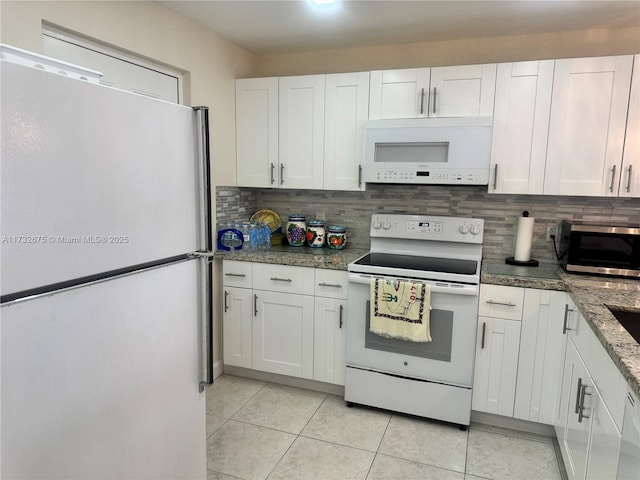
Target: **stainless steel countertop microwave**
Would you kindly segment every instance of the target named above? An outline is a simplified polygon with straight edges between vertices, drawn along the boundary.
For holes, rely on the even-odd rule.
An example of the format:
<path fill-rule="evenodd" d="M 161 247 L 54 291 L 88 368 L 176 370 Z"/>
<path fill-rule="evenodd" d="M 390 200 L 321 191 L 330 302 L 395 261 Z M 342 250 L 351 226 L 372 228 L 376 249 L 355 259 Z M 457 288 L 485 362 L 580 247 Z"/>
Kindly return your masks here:
<path fill-rule="evenodd" d="M 563 266 L 568 272 L 640 278 L 640 226 L 627 226 L 597 225 L 563 221 L 560 240 L 560 252 L 564 255 L 562 259 Z"/>
<path fill-rule="evenodd" d="M 474 185 L 487 185 L 489 178 L 492 130 L 492 117 L 465 117 L 461 118 L 432 118 L 372 120 L 367 123 L 365 137 L 364 181 L 371 183 Z"/>

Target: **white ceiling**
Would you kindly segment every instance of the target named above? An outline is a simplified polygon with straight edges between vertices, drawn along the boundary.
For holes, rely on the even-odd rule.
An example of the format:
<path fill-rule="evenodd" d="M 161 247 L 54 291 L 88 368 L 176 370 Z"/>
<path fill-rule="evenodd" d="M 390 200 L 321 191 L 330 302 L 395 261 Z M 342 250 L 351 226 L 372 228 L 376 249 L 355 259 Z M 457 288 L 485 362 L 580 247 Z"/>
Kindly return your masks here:
<path fill-rule="evenodd" d="M 609 0 L 494 0 L 490 1 L 436 0 L 337 0 L 333 5 L 316 5 L 310 0 L 263 0 L 259 1 L 231 0 L 184 0 L 156 2 L 200 23 L 244 48 L 258 55 L 310 50 L 499 36 L 603 28 L 620 28 L 640 25 L 640 0 L 617 1 Z"/>

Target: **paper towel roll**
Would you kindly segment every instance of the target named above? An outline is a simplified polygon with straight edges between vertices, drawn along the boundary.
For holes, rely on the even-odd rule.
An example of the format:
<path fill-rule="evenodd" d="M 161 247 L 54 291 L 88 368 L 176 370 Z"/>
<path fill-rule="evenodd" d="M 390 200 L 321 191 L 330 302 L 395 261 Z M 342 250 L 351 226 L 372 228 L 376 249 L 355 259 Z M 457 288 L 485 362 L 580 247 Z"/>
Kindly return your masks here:
<path fill-rule="evenodd" d="M 521 262 L 528 262 L 531 258 L 531 252 L 533 232 L 535 218 L 531 217 L 520 217 L 518 220 L 515 249 L 514 260 Z"/>

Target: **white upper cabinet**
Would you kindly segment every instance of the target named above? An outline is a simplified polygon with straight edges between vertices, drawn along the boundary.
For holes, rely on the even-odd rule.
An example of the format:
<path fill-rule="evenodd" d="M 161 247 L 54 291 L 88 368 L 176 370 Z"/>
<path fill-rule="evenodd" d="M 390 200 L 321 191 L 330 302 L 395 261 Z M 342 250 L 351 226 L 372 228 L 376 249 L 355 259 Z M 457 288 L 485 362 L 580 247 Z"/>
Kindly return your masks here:
<path fill-rule="evenodd" d="M 622 159 L 633 60 L 633 56 L 615 56 L 556 60 L 555 65 L 544 188 L 544 194 L 569 195 L 616 196 Z"/>
<path fill-rule="evenodd" d="M 281 77 L 279 83 L 279 188 L 308 189 L 321 189 L 323 185 L 324 120 L 325 86 L 325 75 Z"/>
<path fill-rule="evenodd" d="M 256 187 L 276 187 L 279 183 L 278 175 L 279 171 L 278 164 L 278 78 L 257 78 L 253 79 L 240 79 L 236 81 L 236 133 L 237 155 L 237 186 Z"/>
<path fill-rule="evenodd" d="M 365 125 L 368 118 L 369 92 L 369 72 L 332 74 L 326 75 L 325 106 L 324 181 L 324 189 L 337 190 L 363 190 L 362 170 L 364 151 L 364 139 Z"/>
<path fill-rule="evenodd" d="M 545 163 L 553 80 L 554 60 L 498 64 L 497 70 L 491 162 L 491 176 L 489 184 L 489 193 L 516 193 L 539 194 L 543 193 Z"/>
<path fill-rule="evenodd" d="M 496 73 L 496 64 L 474 65 L 377 71 L 371 72 L 369 113 L 369 119 L 440 117 L 491 116 L 493 109 Z"/>
<path fill-rule="evenodd" d="M 634 197 L 640 197 L 640 55 L 635 55 L 629 104 L 623 161 L 622 166 L 622 173 L 620 177 L 619 196 Z"/>

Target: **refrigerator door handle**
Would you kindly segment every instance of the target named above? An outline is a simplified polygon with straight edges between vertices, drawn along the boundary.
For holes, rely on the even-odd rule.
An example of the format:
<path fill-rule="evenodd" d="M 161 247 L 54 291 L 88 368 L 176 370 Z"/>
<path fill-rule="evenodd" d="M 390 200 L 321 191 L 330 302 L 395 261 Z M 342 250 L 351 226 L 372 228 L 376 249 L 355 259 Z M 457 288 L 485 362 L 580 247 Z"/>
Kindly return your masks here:
<path fill-rule="evenodd" d="M 202 363 L 201 367 L 202 375 L 199 385 L 200 393 L 204 392 L 206 386 L 213 384 L 213 340 L 212 336 L 213 328 L 212 322 L 213 308 L 213 266 L 212 262 L 213 250 L 212 211 L 211 169 L 210 160 L 209 127 L 208 107 L 198 106 L 193 108 L 196 114 L 196 129 L 200 159 L 200 189 L 201 235 L 201 244 L 202 248 L 199 252 L 195 252 L 196 256 L 203 259 L 202 305 L 201 331 L 202 353 Z"/>

